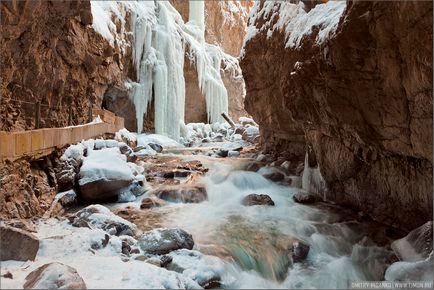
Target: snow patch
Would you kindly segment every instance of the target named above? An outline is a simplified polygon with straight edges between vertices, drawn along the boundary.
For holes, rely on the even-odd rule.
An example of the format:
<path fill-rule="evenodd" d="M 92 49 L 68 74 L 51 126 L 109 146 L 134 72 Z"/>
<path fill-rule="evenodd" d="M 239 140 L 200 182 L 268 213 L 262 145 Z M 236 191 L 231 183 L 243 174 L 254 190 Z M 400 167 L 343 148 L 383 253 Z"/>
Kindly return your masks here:
<path fill-rule="evenodd" d="M 133 172 L 126 162 L 126 156 L 121 154 L 119 148 L 115 147 L 116 148 L 106 148 L 99 150 L 92 150 L 88 151 L 88 157 L 84 159 L 79 175 L 80 175 L 79 184 L 82 185 L 101 179 L 112 180 L 112 179 L 119 180 L 133 180 L 134 178 Z"/>

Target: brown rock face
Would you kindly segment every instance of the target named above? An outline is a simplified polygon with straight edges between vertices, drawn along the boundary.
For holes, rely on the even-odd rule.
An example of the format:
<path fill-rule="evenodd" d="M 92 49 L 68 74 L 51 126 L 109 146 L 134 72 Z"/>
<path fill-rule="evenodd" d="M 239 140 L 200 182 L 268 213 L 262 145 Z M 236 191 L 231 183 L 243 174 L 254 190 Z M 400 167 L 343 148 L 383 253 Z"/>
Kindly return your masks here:
<path fill-rule="evenodd" d="M 43 165 L 52 162 L 47 160 L 29 162 L 28 160 L 16 160 L 13 162 L 4 162 L 0 163 L 0 216 L 2 219 L 19 218 L 31 218 L 37 216 L 41 216 L 50 206 L 57 191 L 56 184 L 56 178 L 53 169 L 49 166 Z"/>
<path fill-rule="evenodd" d="M 327 186 L 326 198 L 358 209 L 385 223 L 409 229 L 419 226 L 432 217 L 432 34 L 432 2 L 426 1 L 372 2 L 358 1 L 348 3 L 340 19 L 335 35 L 319 45 L 315 41 L 318 29 L 314 28 L 309 36 L 303 38 L 299 48 L 285 48 L 285 32 L 275 31 L 268 40 L 266 30 L 259 33 L 245 45 L 245 56 L 241 62 L 247 89 L 246 109 L 261 126 L 261 135 L 266 143 L 266 149 L 274 151 L 288 151 L 302 155 L 305 142 L 311 146 Z M 255 24 L 259 29 L 268 19 L 259 17 Z"/>
<path fill-rule="evenodd" d="M 34 102 L 41 101 L 41 127 L 68 126 L 69 107 L 72 111 L 72 124 L 81 124 L 87 121 L 89 108 L 92 102 L 99 107 L 104 93 L 108 86 L 119 82 L 125 68 L 118 47 L 113 47 L 100 35 L 93 30 L 91 9 L 89 1 L 32 1 L 1 1 L 0 8 L 1 16 L 1 35 L 0 42 L 2 77 L 0 92 L 2 96 L 0 104 L 0 111 L 1 115 L 0 130 L 16 130 L 31 129 L 35 126 L 33 118 L 35 110 Z M 128 60 L 124 58 L 125 64 L 129 64 Z"/>

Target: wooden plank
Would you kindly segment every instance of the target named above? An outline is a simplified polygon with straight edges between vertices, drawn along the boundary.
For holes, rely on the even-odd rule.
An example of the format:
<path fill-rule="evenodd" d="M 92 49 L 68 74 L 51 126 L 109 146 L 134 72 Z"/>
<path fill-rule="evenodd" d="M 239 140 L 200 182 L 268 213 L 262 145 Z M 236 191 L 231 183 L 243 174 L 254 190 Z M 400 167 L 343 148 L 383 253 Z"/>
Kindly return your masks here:
<path fill-rule="evenodd" d="M 0 156 L 1 158 L 12 157 L 15 155 L 15 139 L 13 135 L 7 132 L 0 132 Z"/>
<path fill-rule="evenodd" d="M 33 152 L 45 149 L 44 146 L 44 134 L 43 130 L 33 130 L 29 132 L 29 133 L 31 137 L 31 152 Z"/>
<path fill-rule="evenodd" d="M 15 155 L 17 156 L 21 156 L 26 154 L 31 153 L 31 134 L 25 131 L 21 132 L 13 132 L 12 135 L 14 136 L 15 140 Z"/>

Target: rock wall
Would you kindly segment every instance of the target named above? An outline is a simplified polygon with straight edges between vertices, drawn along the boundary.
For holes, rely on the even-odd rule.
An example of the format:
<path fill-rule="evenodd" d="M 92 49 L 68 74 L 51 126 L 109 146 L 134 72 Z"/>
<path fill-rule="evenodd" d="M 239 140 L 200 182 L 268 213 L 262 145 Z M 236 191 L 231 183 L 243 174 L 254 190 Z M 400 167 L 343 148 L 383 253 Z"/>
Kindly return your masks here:
<path fill-rule="evenodd" d="M 299 46 L 287 45 L 296 32 L 282 29 L 269 32 L 269 28 L 283 21 L 288 28 L 291 24 L 309 23 L 309 17 L 328 16 L 319 12 L 332 2 L 303 8 L 308 13 L 283 19 L 264 11 L 265 5 L 262 0 L 250 26 L 257 34 L 249 36 L 244 47 L 244 56 L 241 63 L 247 90 L 246 109 L 260 125 L 265 150 L 303 154 L 302 148 L 305 143 L 311 148 L 327 187 L 320 195 L 326 198 L 362 211 L 387 224 L 406 229 L 417 227 L 432 218 L 432 92 L 432 22 L 433 4 L 429 1 L 396 1 L 392 2 L 372 1 L 348 1 L 333 33 L 324 39 L 322 33 L 325 28 L 320 25 L 313 27 L 299 40 Z M 303 5 L 275 2 L 274 9 L 293 9 L 283 5 Z"/>
<path fill-rule="evenodd" d="M 87 122 L 90 103 L 94 103 L 96 107 L 100 107 L 104 93 L 109 86 L 120 84 L 123 78 L 128 75 L 131 60 L 123 58 L 118 45 L 112 46 L 100 35 L 93 30 L 90 1 L 1 1 L 0 7 L 1 17 L 1 35 L 0 42 L 2 77 L 0 91 L 1 95 L 0 110 L 1 115 L 0 130 L 22 130 L 34 128 L 35 101 L 41 102 L 41 127 L 55 127 L 68 125 L 69 111 L 71 107 L 72 124 L 81 124 Z"/>
<path fill-rule="evenodd" d="M 16 160 L 12 162 L 8 161 L 0 163 L 0 176 L 2 177 L 0 180 L 0 216 L 1 220 L 13 218 L 30 218 L 42 216 L 50 207 L 57 192 L 57 183 L 52 163 L 57 159 L 54 155 L 39 161 L 32 161 L 25 159 Z"/>

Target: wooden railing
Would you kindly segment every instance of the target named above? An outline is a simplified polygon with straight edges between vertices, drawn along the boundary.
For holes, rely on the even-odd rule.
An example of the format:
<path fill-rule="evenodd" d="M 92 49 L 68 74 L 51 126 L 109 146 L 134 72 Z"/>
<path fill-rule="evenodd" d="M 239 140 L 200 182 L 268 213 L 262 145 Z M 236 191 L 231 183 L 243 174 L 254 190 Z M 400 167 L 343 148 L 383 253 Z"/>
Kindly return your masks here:
<path fill-rule="evenodd" d="M 115 133 L 124 127 L 124 119 L 115 115 L 114 113 L 100 109 L 94 109 L 92 112 L 94 117 L 99 115 L 103 122 L 99 123 L 91 123 L 75 126 L 59 128 L 48 128 L 15 132 L 8 132 L 0 131 L 0 160 L 14 160 L 26 156 L 36 159 L 48 155 L 57 148 L 61 148 L 66 145 L 76 143 L 88 139 L 103 135 L 107 133 Z"/>

